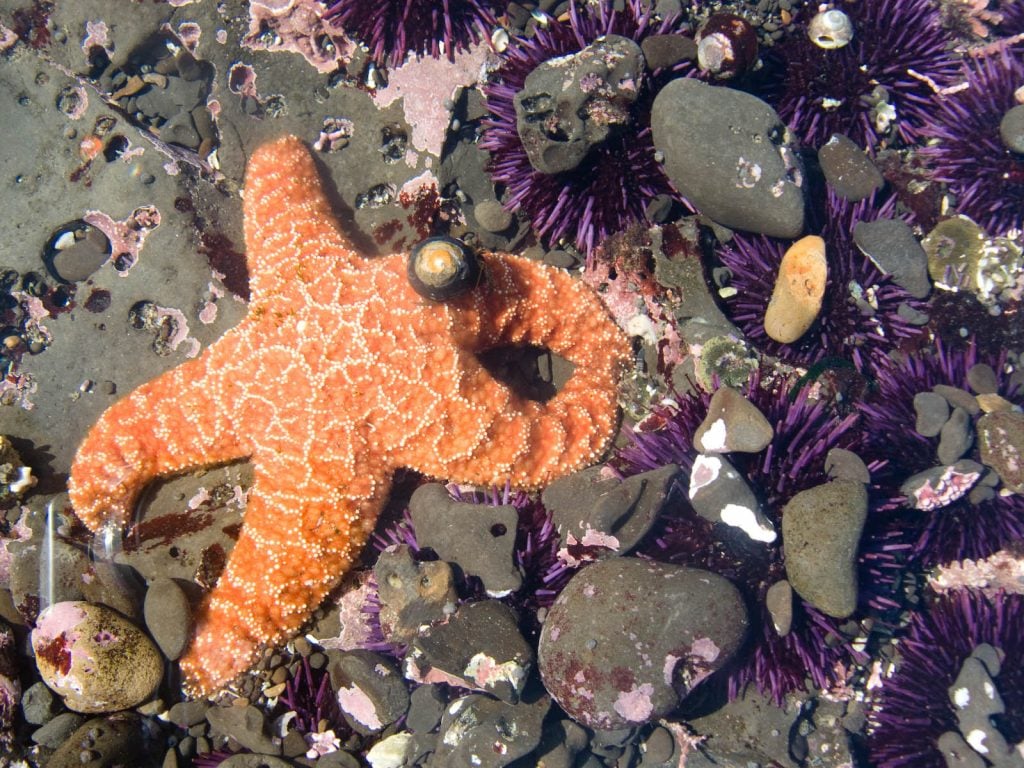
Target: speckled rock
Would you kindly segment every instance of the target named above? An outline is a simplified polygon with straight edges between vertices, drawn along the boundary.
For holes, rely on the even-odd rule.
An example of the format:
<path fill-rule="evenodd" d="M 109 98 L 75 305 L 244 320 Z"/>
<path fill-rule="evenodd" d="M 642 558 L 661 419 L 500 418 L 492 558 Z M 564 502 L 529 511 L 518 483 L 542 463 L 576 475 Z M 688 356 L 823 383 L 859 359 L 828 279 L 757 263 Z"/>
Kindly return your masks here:
<path fill-rule="evenodd" d="M 979 419 L 977 426 L 979 447 L 982 462 L 995 469 L 1006 488 L 1016 493 L 1024 493 L 1024 414 L 1012 411 L 1001 411 L 986 414 Z"/>
<path fill-rule="evenodd" d="M 864 484 L 843 480 L 836 480 L 798 493 L 785 505 L 782 515 L 783 539 L 785 543 L 785 565 L 787 578 L 793 589 L 805 600 L 829 616 L 844 618 L 856 610 L 858 589 L 856 565 L 856 556 L 868 508 L 868 497 Z"/>
<path fill-rule="evenodd" d="M 761 512 L 759 503 L 746 480 L 724 456 L 699 454 L 694 460 L 691 472 L 688 495 L 694 510 L 705 519 L 736 528 L 744 535 L 756 541 L 771 543 L 778 537 L 772 522 Z"/>
<path fill-rule="evenodd" d="M 442 766 L 471 766 L 475 768 L 499 768 L 527 755 L 537 747 L 541 739 L 543 722 L 552 701 L 538 686 L 532 686 L 517 703 L 513 704 L 478 694 L 471 694 L 455 700 L 448 705 L 443 716 L 432 764 Z"/>
<path fill-rule="evenodd" d="M 177 660 L 184 651 L 190 639 L 192 626 L 192 614 L 190 604 L 184 591 L 173 579 L 161 578 L 153 581 L 145 593 L 144 614 L 147 628 L 166 658 L 170 660 Z"/>
<path fill-rule="evenodd" d="M 388 549 L 380 555 L 374 567 L 374 574 L 381 606 L 379 617 L 382 633 L 389 642 L 403 645 L 412 641 L 421 626 L 444 620 L 455 611 L 457 598 L 451 566 L 443 561 L 416 563 L 406 545 L 399 545 Z"/>
<path fill-rule="evenodd" d="M 574 473 L 549 485 L 542 493 L 543 503 L 550 512 L 563 546 L 569 555 L 582 560 L 613 556 L 630 552 L 650 530 L 658 516 L 680 471 L 674 464 L 622 479 L 608 476 L 600 466 Z"/>
<path fill-rule="evenodd" d="M 462 606 L 447 623 L 433 626 L 421 631 L 413 641 L 404 659 L 405 676 L 413 681 L 426 683 L 443 682 L 460 687 L 481 690 L 507 702 L 516 701 L 534 664 L 534 651 L 519 632 L 517 617 L 509 607 L 495 600 L 487 600 Z"/>
<path fill-rule="evenodd" d="M 640 725 L 667 714 L 703 678 L 726 663 L 742 642 L 748 622 L 744 601 L 735 586 L 726 579 L 710 572 L 624 557 L 597 562 L 580 570 L 557 598 L 542 628 L 538 654 L 542 678 L 550 694 L 577 721 L 592 728 L 613 729 Z"/>
<path fill-rule="evenodd" d="M 146 740 L 141 718 L 131 713 L 120 713 L 104 718 L 96 718 L 89 720 L 76 729 L 58 748 L 46 764 L 48 768 L 103 768 L 144 764 Z"/>
<path fill-rule="evenodd" d="M 522 577 L 515 564 L 513 557 L 519 515 L 512 505 L 491 505 L 457 501 L 451 498 L 444 486 L 438 483 L 428 483 L 417 488 L 409 501 L 409 510 L 416 532 L 418 542 L 421 547 L 433 549 L 442 560 L 455 563 L 467 574 L 480 577 L 489 596 L 502 597 L 518 589 L 522 584 Z"/>
<path fill-rule="evenodd" d="M 927 255 L 910 228 L 905 222 L 895 219 L 880 219 L 871 222 L 859 221 L 854 227 L 853 235 L 855 244 L 882 272 L 892 276 L 894 282 L 916 298 L 923 299 L 930 293 L 931 283 L 928 273 Z"/>
<path fill-rule="evenodd" d="M 711 397 L 707 415 L 694 434 L 694 445 L 704 453 L 742 452 L 757 453 L 765 449 L 774 435 L 772 426 L 760 411 L 736 389 L 724 386 L 718 388 Z"/>
<path fill-rule="evenodd" d="M 72 710 L 88 713 L 110 712 L 129 708 L 143 702 L 153 694 L 163 675 L 163 661 L 155 645 L 143 632 L 113 610 L 101 605 L 72 601 L 54 604 L 41 613 L 30 638 L 41 677 L 48 686 L 64 699 L 66 705 Z"/>
<path fill-rule="evenodd" d="M 217 706 L 209 708 L 206 713 L 206 719 L 215 733 L 230 736 L 242 746 L 256 753 L 267 755 L 281 755 L 281 740 L 268 735 L 266 717 L 262 711 L 255 706 L 249 705 L 243 707 L 233 706 Z"/>
<path fill-rule="evenodd" d="M 1006 148 L 1019 154 L 1024 154 L 1024 105 L 1018 104 L 1007 111 L 1000 121 L 999 129 L 1001 140 Z"/>
<path fill-rule="evenodd" d="M 473 209 L 473 213 L 478 223 L 490 233 L 500 233 L 509 229 L 513 222 L 513 214 L 503 208 L 500 201 L 489 199 L 476 204 Z"/>
<path fill-rule="evenodd" d="M 338 703 L 344 717 L 351 727 L 359 733 L 365 735 L 378 732 L 406 714 L 409 706 L 409 694 L 399 671 L 392 661 L 378 654 L 365 650 L 355 650 L 347 653 L 329 652 L 330 662 L 328 668 L 332 685 L 337 694 Z"/>
<path fill-rule="evenodd" d="M 605 141 L 617 127 L 631 122 L 631 106 L 638 96 L 644 72 L 644 56 L 638 44 L 628 38 L 617 35 L 607 35 L 574 54 L 547 60 L 533 69 L 514 99 L 518 134 L 532 166 L 541 173 L 550 174 L 565 172 L 576 168 L 593 147 Z"/>
<path fill-rule="evenodd" d="M 841 197 L 851 201 L 857 201 L 865 199 L 884 185 L 884 179 L 881 173 L 861 147 L 844 135 L 834 134 L 818 151 L 818 159 L 827 182 Z"/>
<path fill-rule="evenodd" d="M 925 437 L 937 437 L 949 417 L 950 410 L 948 401 L 939 394 L 932 392 L 920 392 L 914 396 L 913 403 L 916 416 L 915 425 L 915 431 Z"/>
<path fill-rule="evenodd" d="M 807 236 L 795 242 L 787 249 L 779 266 L 770 300 L 765 312 L 763 323 L 764 331 L 771 339 L 784 344 L 790 344 L 800 339 L 812 326 L 820 313 L 828 277 L 825 240 L 817 236 Z"/>
<path fill-rule="evenodd" d="M 804 199 L 802 187 L 802 172 L 791 135 L 775 111 L 767 104 L 754 96 L 731 88 L 711 86 L 689 78 L 677 78 L 661 89 L 652 105 L 651 120 L 654 145 L 664 158 L 665 171 L 679 192 L 698 208 L 700 212 L 721 225 L 791 239 L 802 234 L 804 219 Z"/>

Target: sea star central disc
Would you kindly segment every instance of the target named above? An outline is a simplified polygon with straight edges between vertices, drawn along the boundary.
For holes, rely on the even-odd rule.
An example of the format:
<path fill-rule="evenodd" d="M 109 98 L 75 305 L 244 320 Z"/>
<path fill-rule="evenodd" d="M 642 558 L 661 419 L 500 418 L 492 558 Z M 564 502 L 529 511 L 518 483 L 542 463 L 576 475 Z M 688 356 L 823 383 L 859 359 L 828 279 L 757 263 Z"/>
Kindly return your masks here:
<path fill-rule="evenodd" d="M 75 511 L 90 529 L 125 524 L 139 492 L 152 478 L 249 457 L 255 473 L 240 535 L 221 578 L 200 607 L 195 638 L 181 662 L 190 692 L 209 695 L 250 666 L 263 646 L 280 643 L 295 633 L 356 558 L 386 501 L 394 471 L 402 467 L 462 483 L 505 483 L 526 488 L 541 486 L 598 458 L 616 427 L 616 381 L 629 356 L 629 345 L 595 294 L 565 272 L 508 254 L 482 254 L 483 279 L 472 291 L 442 304 L 425 300 L 407 283 L 405 254 L 364 259 L 336 224 L 310 153 L 296 137 L 286 137 L 259 149 L 250 159 L 244 198 L 245 234 L 252 299 L 247 317 L 201 355 L 145 384 L 108 409 L 86 437 L 73 462 L 69 487 Z M 543 403 L 525 399 L 491 376 L 477 358 L 477 352 L 508 345 L 543 345 L 576 365 L 573 376 L 556 396 Z"/>

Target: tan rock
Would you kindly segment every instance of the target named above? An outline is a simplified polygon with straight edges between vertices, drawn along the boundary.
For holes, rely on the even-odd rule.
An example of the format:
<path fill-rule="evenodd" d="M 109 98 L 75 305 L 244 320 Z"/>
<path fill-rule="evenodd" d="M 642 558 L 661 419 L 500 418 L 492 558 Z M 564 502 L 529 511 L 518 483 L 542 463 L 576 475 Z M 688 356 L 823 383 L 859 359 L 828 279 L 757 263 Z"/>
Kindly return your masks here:
<path fill-rule="evenodd" d="M 807 236 L 796 242 L 788 249 L 783 258 L 764 320 L 765 331 L 769 337 L 779 342 L 788 344 L 797 341 L 812 325 L 820 312 L 827 279 L 827 266 L 824 240 L 817 236 Z"/>

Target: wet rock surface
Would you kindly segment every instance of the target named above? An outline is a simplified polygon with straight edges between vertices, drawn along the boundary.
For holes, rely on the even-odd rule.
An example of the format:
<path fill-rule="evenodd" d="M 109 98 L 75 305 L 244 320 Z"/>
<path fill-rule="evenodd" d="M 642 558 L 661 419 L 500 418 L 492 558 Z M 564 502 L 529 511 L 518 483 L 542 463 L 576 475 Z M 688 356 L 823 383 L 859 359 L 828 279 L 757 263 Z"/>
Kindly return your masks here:
<path fill-rule="evenodd" d="M 1024 432 L 1024 414 L 1011 411 L 984 414 L 978 421 L 977 426 L 979 450 L 982 462 L 995 469 L 1006 488 L 1015 493 L 1024 493 Z"/>
<path fill-rule="evenodd" d="M 55 751 L 47 765 L 53 768 L 104 768 L 115 765 L 133 765 L 144 759 L 146 752 L 142 719 L 130 713 L 122 713 L 104 718 L 97 718 L 87 721 L 75 730 Z"/>
<path fill-rule="evenodd" d="M 630 108 L 638 96 L 644 72 L 644 57 L 639 45 L 628 38 L 616 35 L 607 35 L 575 54 L 550 60 L 536 67 L 527 77 L 523 88 L 515 96 L 516 124 L 522 144 L 533 167 L 542 173 L 553 174 L 572 170 L 579 165 L 593 147 L 607 140 L 614 130 L 631 121 Z"/>
<path fill-rule="evenodd" d="M 540 741 L 543 721 L 552 701 L 538 685 L 525 692 L 523 697 L 514 704 L 477 694 L 473 694 L 456 699 L 447 706 L 440 727 L 438 741 L 432 764 L 443 765 L 467 765 L 498 768 L 527 755 L 534 750 Z"/>
<path fill-rule="evenodd" d="M 908 224 L 898 219 L 880 219 L 872 222 L 861 221 L 856 224 L 853 231 L 854 241 L 860 250 L 885 274 L 892 275 L 894 282 L 916 298 L 926 298 L 931 291 L 931 283 L 928 273 L 927 256 Z"/>
<path fill-rule="evenodd" d="M 398 669 L 391 660 L 369 651 L 356 650 L 345 653 L 333 653 L 328 667 L 332 685 L 342 712 L 350 726 L 359 733 L 367 734 L 379 731 L 405 715 L 409 707 L 409 694 Z"/>
<path fill-rule="evenodd" d="M 702 679 L 723 665 L 742 642 L 747 626 L 746 608 L 737 589 L 726 579 L 709 572 L 628 558 L 615 558 L 584 567 L 561 593 L 547 616 L 539 643 L 539 667 L 547 690 L 574 719 L 590 727 L 604 730 L 640 725 L 667 714 Z"/>
<path fill-rule="evenodd" d="M 801 169 L 789 133 L 774 110 L 758 98 L 735 90 L 703 84 L 693 79 L 681 78 L 671 82 L 659 92 L 652 107 L 651 122 L 655 147 L 664 157 L 665 171 L 681 194 L 692 202 L 700 212 L 722 225 L 778 237 L 796 238 L 803 230 L 804 204 Z"/>
<path fill-rule="evenodd" d="M 454 613 L 457 599 L 451 566 L 442 561 L 418 562 L 413 559 L 408 546 L 400 545 L 382 553 L 373 569 L 381 606 L 379 621 L 385 638 L 397 644 L 405 644 L 413 639 L 421 626 L 442 621 Z"/>
<path fill-rule="evenodd" d="M 730 461 L 723 456 L 698 454 L 693 463 L 690 479 L 688 496 L 694 509 L 702 518 L 739 529 L 737 535 L 743 535 L 755 541 L 770 543 L 778 537 L 775 527 L 761 510 L 759 501 L 747 481 Z"/>
<path fill-rule="evenodd" d="M 708 407 L 708 413 L 694 435 L 694 444 L 701 451 L 707 453 L 727 453 L 735 451 L 749 453 L 757 453 L 765 449 L 774 435 L 773 428 L 761 412 L 737 390 L 730 387 L 719 387 L 713 394 Z"/>
<path fill-rule="evenodd" d="M 844 480 L 836 480 L 798 493 L 786 505 L 782 514 L 782 525 L 786 554 L 786 575 L 793 589 L 805 600 L 829 616 L 844 618 L 856 610 L 858 591 L 856 557 L 868 510 L 868 496 L 863 484 Z"/>
<path fill-rule="evenodd" d="M 884 177 L 862 148 L 846 136 L 838 134 L 832 136 L 818 151 L 818 159 L 827 182 L 839 195 L 850 201 L 864 200 L 884 185 Z"/>
<path fill-rule="evenodd" d="M 430 483 L 417 488 L 410 500 L 409 509 L 420 546 L 434 550 L 443 561 L 457 564 L 466 574 L 479 577 L 488 593 L 493 596 L 501 596 L 517 590 L 522 585 L 522 578 L 512 558 L 518 523 L 518 514 L 513 506 L 468 503 L 452 499 L 442 484 Z"/>

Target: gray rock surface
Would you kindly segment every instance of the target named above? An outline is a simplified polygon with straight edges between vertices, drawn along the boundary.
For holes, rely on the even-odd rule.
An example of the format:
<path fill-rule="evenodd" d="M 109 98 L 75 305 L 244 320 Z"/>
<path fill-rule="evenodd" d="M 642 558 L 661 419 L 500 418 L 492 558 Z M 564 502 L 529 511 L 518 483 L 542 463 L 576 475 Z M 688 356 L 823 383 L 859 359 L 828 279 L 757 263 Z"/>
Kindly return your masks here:
<path fill-rule="evenodd" d="M 949 418 L 950 410 L 948 401 L 939 394 L 932 392 L 920 392 L 915 395 L 913 401 L 916 416 L 915 431 L 925 437 L 934 437 L 938 436 L 943 426 Z"/>
<path fill-rule="evenodd" d="M 638 96 L 644 73 L 644 57 L 639 45 L 628 38 L 612 34 L 603 37 L 574 54 L 550 59 L 536 66 L 526 78 L 523 89 L 516 94 L 514 101 L 519 137 L 532 166 L 541 173 L 555 174 L 574 170 L 595 146 L 607 140 L 617 128 L 629 123 L 632 119 L 630 109 Z"/>
<path fill-rule="evenodd" d="M 636 726 L 657 719 L 672 710 L 699 681 L 726 663 L 742 642 L 747 626 L 746 607 L 737 589 L 726 579 L 710 572 L 620 556 L 584 567 L 573 577 L 551 608 L 542 629 L 538 652 L 541 674 L 548 691 L 575 720 L 589 727 L 604 730 Z"/>
<path fill-rule="evenodd" d="M 356 732 L 365 735 L 378 732 L 404 716 L 408 710 L 410 698 L 404 681 L 398 669 L 390 659 L 367 650 L 356 650 L 347 652 L 329 652 L 330 662 L 328 667 L 332 688 L 336 693 L 339 706 L 345 719 Z"/>
<path fill-rule="evenodd" d="M 778 237 L 795 238 L 802 233 L 804 221 L 804 199 L 802 187 L 802 171 L 789 132 L 772 108 L 756 97 L 730 88 L 711 86 L 690 78 L 679 78 L 662 88 L 653 104 L 651 118 L 654 144 L 663 157 L 665 171 L 679 192 L 693 203 L 700 212 L 722 225 Z"/>
<path fill-rule="evenodd" d="M 857 246 L 883 273 L 892 275 L 894 282 L 916 298 L 923 299 L 931 292 L 931 282 L 928 272 L 927 255 L 908 224 L 898 219 L 881 219 L 870 222 L 860 221 L 854 226 L 853 237 Z"/>
<path fill-rule="evenodd" d="M 147 628 L 166 658 L 173 661 L 178 659 L 188 645 L 193 624 L 191 607 L 186 593 L 173 579 L 161 578 L 153 581 L 147 589 L 144 606 L 145 621 Z"/>
<path fill-rule="evenodd" d="M 446 562 L 438 561 L 417 563 L 413 558 L 407 546 L 403 545 L 382 552 L 373 569 L 381 608 L 379 616 L 381 629 L 388 642 L 405 645 L 415 637 L 421 626 L 442 621 L 454 613 L 457 599 L 452 569 Z"/>
<path fill-rule="evenodd" d="M 982 462 L 995 469 L 1006 488 L 1015 493 L 1024 493 L 1024 414 L 1012 411 L 1004 411 L 986 414 L 980 418 L 977 425 L 980 454 Z"/>
<path fill-rule="evenodd" d="M 940 430 L 937 451 L 938 461 L 944 464 L 952 464 L 964 456 L 974 443 L 974 429 L 970 416 L 961 408 L 955 406 L 949 418 Z"/>
<path fill-rule="evenodd" d="M 132 713 L 120 713 L 104 718 L 95 718 L 84 723 L 71 734 L 52 755 L 47 763 L 48 768 L 105 768 L 116 765 L 137 765 L 144 761 L 146 744 L 142 719 Z"/>
<path fill-rule="evenodd" d="M 541 739 L 543 722 L 552 701 L 535 685 L 518 703 L 500 701 L 478 694 L 471 694 L 455 700 L 446 709 L 440 728 L 432 764 L 448 766 L 478 766 L 482 768 L 499 768 L 527 755 L 537 747 Z"/>
<path fill-rule="evenodd" d="M 841 197 L 851 201 L 858 201 L 868 197 L 884 185 L 884 177 L 862 148 L 846 136 L 835 134 L 818 151 L 818 159 L 827 182 Z"/>
<path fill-rule="evenodd" d="M 861 535 L 868 511 L 868 495 L 862 483 L 843 480 L 837 480 L 799 492 L 785 505 L 782 515 L 783 540 L 785 544 L 785 565 L 787 577 L 794 591 L 825 614 L 843 619 L 853 613 L 857 605 L 858 586 L 856 560 Z"/>
<path fill-rule="evenodd" d="M 777 532 L 772 522 L 762 512 L 757 498 L 744 477 L 726 458 L 720 455 L 698 454 L 693 463 L 689 486 L 689 499 L 695 511 L 706 519 L 738 529 L 736 535 L 748 537 L 756 541 L 771 543 L 777 538 Z"/>
<path fill-rule="evenodd" d="M 725 453 L 734 452 L 757 453 L 765 449 L 775 434 L 772 426 L 758 409 L 736 389 L 723 386 L 716 389 L 710 401 L 707 415 L 694 434 L 694 446 L 703 453 Z"/>

